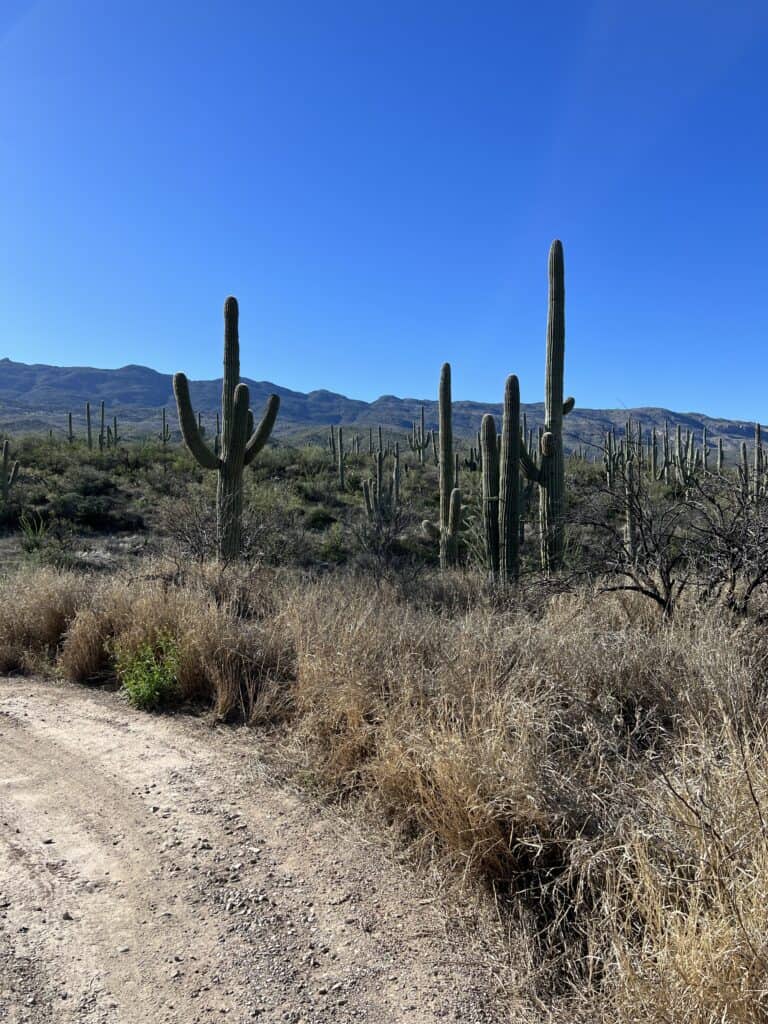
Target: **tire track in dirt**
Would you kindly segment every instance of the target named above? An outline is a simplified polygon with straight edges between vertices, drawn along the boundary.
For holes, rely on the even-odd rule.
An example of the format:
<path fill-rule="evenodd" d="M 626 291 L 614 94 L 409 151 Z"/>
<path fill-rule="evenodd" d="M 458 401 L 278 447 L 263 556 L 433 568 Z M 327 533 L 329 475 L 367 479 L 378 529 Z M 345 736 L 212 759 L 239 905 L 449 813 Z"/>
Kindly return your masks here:
<path fill-rule="evenodd" d="M 213 730 L 198 720 L 141 715 L 112 694 L 25 679 L 0 680 L 0 1021 L 73 1024 L 191 1022 L 218 1020 L 283 1022 L 364 1021 L 377 1022 L 457 1020 L 486 1023 L 503 1019 L 493 1009 L 487 972 L 451 964 L 472 960 L 460 941 L 448 933 L 437 906 L 425 902 L 415 879 L 383 858 L 377 846 L 308 801 L 270 783 L 258 758 L 258 745 L 246 730 Z"/>

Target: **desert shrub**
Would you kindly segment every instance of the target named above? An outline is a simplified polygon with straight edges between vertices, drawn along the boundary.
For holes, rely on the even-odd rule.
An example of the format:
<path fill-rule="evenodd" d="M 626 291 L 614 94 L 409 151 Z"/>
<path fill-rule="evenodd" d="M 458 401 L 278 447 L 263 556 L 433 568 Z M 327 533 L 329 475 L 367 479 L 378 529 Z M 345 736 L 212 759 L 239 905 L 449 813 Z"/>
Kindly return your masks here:
<path fill-rule="evenodd" d="M 99 681 L 114 675 L 121 679 L 124 666 L 136 665 L 151 678 L 153 667 L 149 652 L 153 652 L 160 672 L 169 637 L 173 643 L 174 698 L 181 702 L 192 701 L 210 706 L 222 719 L 238 715 L 247 719 L 259 702 L 264 703 L 261 691 L 265 683 L 281 683 L 293 673 L 293 648 L 275 615 L 274 579 L 255 568 L 212 565 L 190 573 L 180 584 L 159 571 L 139 579 L 119 575 L 99 581 L 88 604 L 78 610 L 68 630 L 59 661 L 60 671 L 75 682 Z"/>
<path fill-rule="evenodd" d="M 338 520 L 327 508 L 321 506 L 309 510 L 305 515 L 303 521 L 304 526 L 309 530 L 322 531 Z"/>
<path fill-rule="evenodd" d="M 114 646 L 116 674 L 131 703 L 140 710 L 153 711 L 168 707 L 178 700 L 178 675 L 179 657 L 176 641 L 168 633 L 160 632 L 153 643 L 145 642 L 136 647 L 125 646 L 118 640 Z"/>

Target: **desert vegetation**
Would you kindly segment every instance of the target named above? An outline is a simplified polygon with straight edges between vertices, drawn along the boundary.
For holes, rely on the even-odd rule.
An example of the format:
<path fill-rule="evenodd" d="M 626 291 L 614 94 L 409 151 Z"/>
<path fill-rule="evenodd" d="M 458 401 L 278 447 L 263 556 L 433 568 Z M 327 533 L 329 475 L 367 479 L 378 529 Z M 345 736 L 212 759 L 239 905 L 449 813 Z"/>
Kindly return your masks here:
<path fill-rule="evenodd" d="M 418 865 L 440 876 L 458 899 L 484 907 L 496 972 L 514 1020 L 755 1022 L 768 1015 L 766 791 L 768 496 L 761 432 L 733 464 L 716 439 L 625 426 L 566 451 L 561 429 L 575 402 L 565 397 L 564 253 L 557 242 L 550 251 L 544 425 L 537 435 L 521 417 L 519 381 L 506 377 L 502 423 L 486 415 L 477 437 L 453 432 L 450 365 L 440 370 L 438 422 L 360 435 L 336 423 L 314 441 L 269 440 L 279 406 L 271 400 L 256 430 L 239 369 L 236 302 L 225 306 L 224 394 L 216 433 L 206 441 L 181 373 L 174 382 L 185 448 L 174 443 L 165 411 L 158 412 L 156 435 L 128 442 L 101 405 L 97 443 L 89 421 L 86 437 L 29 436 L 5 442 L 2 497 L 6 567 L 0 585 L 0 667 L 3 672 L 50 673 L 83 685 L 119 685 L 138 709 L 202 712 L 259 729 L 275 768 L 365 817 Z"/>

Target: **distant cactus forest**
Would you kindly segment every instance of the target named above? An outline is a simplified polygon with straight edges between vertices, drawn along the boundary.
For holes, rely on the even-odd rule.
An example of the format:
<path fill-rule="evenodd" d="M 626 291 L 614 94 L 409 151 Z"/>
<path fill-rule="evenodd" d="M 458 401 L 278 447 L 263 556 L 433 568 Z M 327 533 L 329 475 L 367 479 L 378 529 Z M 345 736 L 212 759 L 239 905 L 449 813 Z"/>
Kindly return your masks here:
<path fill-rule="evenodd" d="M 154 429 L 130 429 L 96 394 L 80 411 L 68 410 L 63 427 L 4 439 L 1 514 L 7 528 L 20 530 L 22 547 L 41 557 L 64 557 L 68 540 L 130 531 L 152 550 L 165 537 L 176 541 L 184 523 L 200 524 L 191 555 L 227 562 L 241 558 L 347 568 L 371 562 L 382 573 L 420 566 L 481 571 L 494 586 L 513 587 L 523 575 L 614 574 L 627 587 L 654 597 L 666 615 L 672 613 L 677 589 L 669 580 L 660 587 L 644 577 L 659 572 L 658 525 L 674 509 L 674 529 L 662 539 L 667 555 L 673 546 L 680 566 L 695 561 L 715 505 L 724 517 L 756 515 L 767 484 L 760 424 L 746 440 L 743 425 L 726 424 L 726 438 L 703 426 L 643 425 L 644 416 L 566 440 L 565 425 L 578 406 L 565 392 L 565 275 L 563 245 L 555 240 L 548 255 L 549 292 L 544 352 L 544 403 L 539 422 L 530 421 L 520 402 L 520 383 L 513 373 L 499 383 L 504 396 L 500 414 L 471 412 L 479 422 L 475 433 L 467 431 L 467 403 L 461 403 L 463 430 L 455 429 L 450 364 L 440 368 L 435 422 L 428 421 L 424 403 L 408 428 L 330 422 L 325 440 L 316 426 L 275 443 L 271 436 L 279 423 L 280 395 L 268 394 L 257 426 L 250 405 L 249 385 L 241 380 L 237 300 L 229 296 L 224 305 L 224 369 L 220 408 L 215 413 L 195 411 L 184 372 L 172 378 L 177 416 L 160 407 Z"/>
<path fill-rule="evenodd" d="M 224 301 L 223 383 L 190 382 L 181 370 L 170 380 L 138 366 L 116 371 L 122 392 L 48 403 L 49 422 L 33 422 L 39 395 L 54 388 L 47 367 L 0 366 L 0 394 L 13 373 L 26 380 L 30 398 L 3 413 L 19 425 L 2 441 L 0 670 L 118 688 L 138 711 L 184 711 L 257 729 L 264 763 L 380 832 L 402 859 L 436 877 L 483 948 L 480 956 L 513 1020 L 620 1024 L 765 1020 L 768 994 L 766 943 L 768 775 L 768 469 L 762 427 L 651 411 L 583 413 L 569 391 L 564 246 L 555 240 L 548 253 L 548 308 L 541 311 L 543 407 L 520 404 L 541 382 L 519 381 L 514 365 L 499 367 L 498 406 L 456 402 L 451 364 L 435 366 L 435 394 L 430 401 L 357 403 L 323 392 L 305 397 L 242 377 L 238 301 Z M 105 371 L 82 371 L 89 382 L 113 380 Z"/>

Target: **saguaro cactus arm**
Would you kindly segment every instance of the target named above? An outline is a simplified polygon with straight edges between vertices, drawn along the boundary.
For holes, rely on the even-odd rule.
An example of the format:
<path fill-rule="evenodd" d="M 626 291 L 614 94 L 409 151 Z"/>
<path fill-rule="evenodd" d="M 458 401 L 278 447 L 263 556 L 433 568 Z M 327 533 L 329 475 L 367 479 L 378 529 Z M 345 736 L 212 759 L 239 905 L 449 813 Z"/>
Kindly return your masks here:
<path fill-rule="evenodd" d="M 195 414 L 191 403 L 188 380 L 183 372 L 179 372 L 174 375 L 173 382 L 173 387 L 178 409 L 180 427 L 185 443 L 196 460 L 204 469 L 215 470 L 220 469 L 220 460 L 208 447 L 202 439 Z"/>
<path fill-rule="evenodd" d="M 273 394 L 268 397 L 265 411 L 258 426 L 252 433 L 247 443 L 245 453 L 245 465 L 249 465 L 264 446 L 272 431 L 279 411 L 280 401 L 279 396 Z"/>
<path fill-rule="evenodd" d="M 522 471 L 528 480 L 532 482 L 538 483 L 540 479 L 540 470 L 531 457 L 525 444 L 521 443 L 520 448 L 520 463 Z"/>
<path fill-rule="evenodd" d="M 247 384 L 240 383 L 235 387 L 232 414 L 232 429 L 229 454 L 230 471 L 236 471 L 244 465 L 248 431 L 252 418 L 249 407 L 249 390 Z"/>
<path fill-rule="evenodd" d="M 462 509 L 460 489 L 454 487 L 451 492 L 449 504 L 449 512 L 447 530 L 445 531 L 449 557 L 448 562 L 449 565 L 456 565 L 458 558 L 458 541 L 461 524 L 461 513 Z"/>

